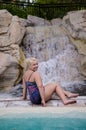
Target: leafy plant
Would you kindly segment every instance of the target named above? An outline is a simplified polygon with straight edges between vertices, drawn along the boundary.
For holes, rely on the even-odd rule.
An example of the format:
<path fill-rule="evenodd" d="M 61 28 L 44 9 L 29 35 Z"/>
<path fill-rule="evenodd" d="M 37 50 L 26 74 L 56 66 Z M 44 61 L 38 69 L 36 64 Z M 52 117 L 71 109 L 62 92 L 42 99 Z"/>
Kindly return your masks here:
<path fill-rule="evenodd" d="M 12 15 L 16 15 L 22 18 L 27 18 L 27 14 L 25 10 L 20 7 L 15 6 L 17 5 L 7 4 L 2 4 L 4 5 L 0 5 L 0 9 L 7 9 Z"/>

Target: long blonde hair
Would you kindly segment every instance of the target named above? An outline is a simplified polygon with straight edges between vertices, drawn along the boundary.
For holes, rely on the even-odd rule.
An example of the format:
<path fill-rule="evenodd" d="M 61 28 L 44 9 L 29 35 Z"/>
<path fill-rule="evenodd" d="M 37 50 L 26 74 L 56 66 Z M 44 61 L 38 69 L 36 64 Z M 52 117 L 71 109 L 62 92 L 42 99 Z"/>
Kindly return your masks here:
<path fill-rule="evenodd" d="M 24 68 L 24 72 L 26 72 L 31 64 L 32 64 L 33 61 L 37 61 L 38 63 L 38 60 L 36 58 L 32 57 L 31 58 L 27 58 L 25 59 Z"/>

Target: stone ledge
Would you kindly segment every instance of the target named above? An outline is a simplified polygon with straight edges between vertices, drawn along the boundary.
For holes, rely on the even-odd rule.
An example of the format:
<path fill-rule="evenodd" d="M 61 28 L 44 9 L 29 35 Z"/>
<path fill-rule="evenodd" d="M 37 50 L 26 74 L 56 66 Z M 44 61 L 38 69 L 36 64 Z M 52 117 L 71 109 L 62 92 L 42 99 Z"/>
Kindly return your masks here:
<path fill-rule="evenodd" d="M 3 98 L 1 99 L 0 100 L 0 108 L 15 107 L 39 107 L 42 105 L 35 105 L 30 102 L 30 100 L 22 100 L 19 98 L 9 98 L 5 99 Z M 52 107 L 61 107 L 66 106 L 71 107 L 75 106 L 76 107 L 86 107 L 86 96 L 77 96 L 79 97 L 75 98 L 77 102 L 73 104 L 65 105 L 64 105 L 60 99 L 54 100 L 49 100 L 46 104 L 48 108 L 49 106 Z M 73 97 L 72 99 L 74 99 Z"/>

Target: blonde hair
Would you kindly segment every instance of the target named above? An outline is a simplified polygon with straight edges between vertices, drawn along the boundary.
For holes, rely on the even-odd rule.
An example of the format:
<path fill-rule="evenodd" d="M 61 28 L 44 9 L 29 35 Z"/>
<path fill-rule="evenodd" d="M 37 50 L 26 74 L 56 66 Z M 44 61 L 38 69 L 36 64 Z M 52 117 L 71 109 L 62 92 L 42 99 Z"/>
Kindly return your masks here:
<path fill-rule="evenodd" d="M 39 62 L 38 61 L 36 58 L 32 57 L 31 58 L 27 58 L 25 59 L 24 68 L 24 72 L 28 70 L 29 66 L 35 61 Z"/>

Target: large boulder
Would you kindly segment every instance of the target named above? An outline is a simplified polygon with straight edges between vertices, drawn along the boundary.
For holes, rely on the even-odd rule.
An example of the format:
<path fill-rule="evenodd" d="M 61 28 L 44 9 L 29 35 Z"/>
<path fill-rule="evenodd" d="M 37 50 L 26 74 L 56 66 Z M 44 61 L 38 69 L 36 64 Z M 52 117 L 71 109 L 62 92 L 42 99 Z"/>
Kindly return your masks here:
<path fill-rule="evenodd" d="M 0 51 L 0 90 L 8 89 L 12 87 L 14 85 L 15 85 L 18 80 L 19 80 L 21 70 L 20 72 L 19 68 L 20 66 L 18 64 L 16 58 L 8 54 L 2 53 Z"/>
<path fill-rule="evenodd" d="M 2 90 L 10 88 L 21 81 L 23 66 L 24 68 L 24 57 L 25 59 L 23 52 L 19 46 L 21 43 L 25 33 L 25 28 L 20 20 L 17 16 L 13 16 L 6 10 L 0 10 L 0 60 L 1 58 L 0 63 L 0 90 Z"/>
<path fill-rule="evenodd" d="M 30 15 L 28 15 L 27 20 L 28 26 L 43 26 L 50 25 L 50 22 L 48 20 L 34 16 Z"/>
<path fill-rule="evenodd" d="M 0 10 L 0 28 L 3 27 L 8 27 L 10 24 L 12 19 L 12 15 L 6 10 Z M 0 29 L 1 32 L 3 30 L 1 29 Z"/>
<path fill-rule="evenodd" d="M 69 12 L 63 19 L 63 24 L 70 39 L 72 44 L 77 48 L 78 53 L 82 55 L 82 58 L 80 62 L 81 64 L 80 71 L 81 71 L 80 73 L 86 77 L 86 10 L 80 10 L 82 11 L 77 11 Z"/>

